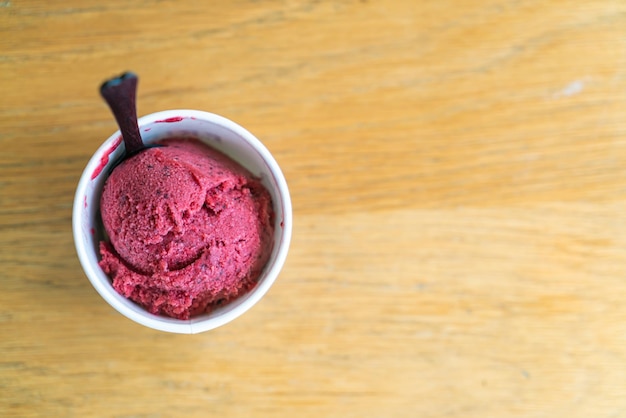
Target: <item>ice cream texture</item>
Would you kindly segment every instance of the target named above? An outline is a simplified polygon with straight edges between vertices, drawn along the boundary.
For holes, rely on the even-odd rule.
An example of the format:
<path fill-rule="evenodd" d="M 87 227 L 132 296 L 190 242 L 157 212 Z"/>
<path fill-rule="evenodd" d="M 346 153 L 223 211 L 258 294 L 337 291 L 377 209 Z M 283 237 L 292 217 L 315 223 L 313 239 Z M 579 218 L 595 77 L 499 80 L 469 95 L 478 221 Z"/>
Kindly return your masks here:
<path fill-rule="evenodd" d="M 175 138 L 161 141 L 164 146 L 147 149 L 126 160 L 114 169 L 104 185 L 100 202 L 102 221 L 109 240 L 100 241 L 101 267 L 110 278 L 117 292 L 143 306 L 151 313 L 184 319 L 208 312 L 244 294 L 254 287 L 271 253 L 273 238 L 273 212 L 270 194 L 258 179 L 229 157 L 197 140 L 189 138 Z"/>

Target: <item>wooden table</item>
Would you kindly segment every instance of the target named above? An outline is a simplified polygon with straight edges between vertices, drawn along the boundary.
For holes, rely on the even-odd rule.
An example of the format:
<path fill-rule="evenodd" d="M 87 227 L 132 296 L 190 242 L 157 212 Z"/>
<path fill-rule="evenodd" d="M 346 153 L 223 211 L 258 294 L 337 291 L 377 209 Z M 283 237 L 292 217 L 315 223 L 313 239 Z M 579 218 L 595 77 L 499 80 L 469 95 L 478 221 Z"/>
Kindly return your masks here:
<path fill-rule="evenodd" d="M 496 0 L 282 2 L 234 1 L 29 1 L 0 1 L 0 319 L 0 417 L 189 417 L 224 416 L 259 417 L 626 417 L 626 162 L 626 2 L 615 0 L 564 1 Z M 294 209 L 294 235 L 286 266 L 270 293 L 248 313 L 224 327 L 194 336 L 168 334 L 141 327 L 114 311 L 92 288 L 76 258 L 71 229 L 71 206 L 77 181 L 91 154 L 117 127 L 96 89 L 102 80 L 128 69 L 139 73 L 138 114 L 174 108 L 204 109 L 231 118 L 255 133 L 275 155 L 290 185 Z"/>

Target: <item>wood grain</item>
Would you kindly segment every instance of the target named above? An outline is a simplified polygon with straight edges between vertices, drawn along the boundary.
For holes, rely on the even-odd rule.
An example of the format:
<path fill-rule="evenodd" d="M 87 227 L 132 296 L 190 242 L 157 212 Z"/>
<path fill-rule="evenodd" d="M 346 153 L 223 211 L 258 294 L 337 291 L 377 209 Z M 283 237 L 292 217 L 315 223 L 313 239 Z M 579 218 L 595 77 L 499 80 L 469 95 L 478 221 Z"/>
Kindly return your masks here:
<path fill-rule="evenodd" d="M 626 417 L 626 278 L 626 3 L 617 0 L 549 1 L 530 0 L 356 1 L 131 1 L 25 1 L 0 1 L 0 300 L 0 417 L 14 417 L 326 416 L 349 417 Z M 246 315 L 219 329 L 196 336 L 172 335 L 146 329 L 119 315 L 97 295 L 82 272 L 73 248 L 70 211 L 77 180 L 91 154 L 117 127 L 96 90 L 103 79 L 129 69 L 139 73 L 138 114 L 174 108 L 202 109 L 227 116 L 253 131 L 274 154 L 290 184 L 294 208 L 294 239 L 285 269 L 268 295 Z"/>

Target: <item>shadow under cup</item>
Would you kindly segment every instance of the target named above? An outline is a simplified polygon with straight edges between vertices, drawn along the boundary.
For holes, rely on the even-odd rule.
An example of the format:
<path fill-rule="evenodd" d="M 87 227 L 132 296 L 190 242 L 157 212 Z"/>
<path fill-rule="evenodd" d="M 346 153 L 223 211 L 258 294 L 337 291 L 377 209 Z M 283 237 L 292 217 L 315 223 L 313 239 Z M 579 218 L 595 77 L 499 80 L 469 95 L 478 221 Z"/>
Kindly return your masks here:
<path fill-rule="evenodd" d="M 162 331 L 191 334 L 206 331 L 228 323 L 245 312 L 261 299 L 272 285 L 284 264 L 290 243 L 292 227 L 292 211 L 289 193 L 285 179 L 277 163 L 260 141 L 249 132 L 232 121 L 211 113 L 193 110 L 169 110 L 148 115 L 139 119 L 139 125 L 144 143 L 149 144 L 166 138 L 179 137 L 192 137 L 202 141 L 232 158 L 260 179 L 271 195 L 275 217 L 273 250 L 256 286 L 247 293 L 207 314 L 197 316 L 188 320 L 180 320 L 151 314 L 142 307 L 120 295 L 113 289 L 110 278 L 99 267 L 99 242 L 106 238 L 100 220 L 99 203 L 103 185 L 114 164 L 123 156 L 125 148 L 119 131 L 108 138 L 92 157 L 83 172 L 76 191 L 73 209 L 73 229 L 75 245 L 82 267 L 97 292 L 115 309 L 130 319 L 145 326 Z"/>

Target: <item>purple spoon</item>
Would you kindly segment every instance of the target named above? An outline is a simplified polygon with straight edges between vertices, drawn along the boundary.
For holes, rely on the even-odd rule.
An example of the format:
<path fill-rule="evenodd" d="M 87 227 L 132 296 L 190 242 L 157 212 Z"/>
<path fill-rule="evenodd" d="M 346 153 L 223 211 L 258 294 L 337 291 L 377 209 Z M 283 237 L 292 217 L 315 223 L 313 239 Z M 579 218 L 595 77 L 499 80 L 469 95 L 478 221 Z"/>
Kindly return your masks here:
<path fill-rule="evenodd" d="M 134 155 L 147 148 L 161 145 L 153 145 L 147 146 L 143 143 L 138 125 L 136 106 L 136 93 L 138 81 L 138 77 L 132 72 L 126 72 L 121 75 L 108 80 L 103 83 L 100 88 L 100 93 L 110 108 L 118 124 L 125 146 L 125 154 L 113 167 L 117 166 L 124 160 Z"/>

